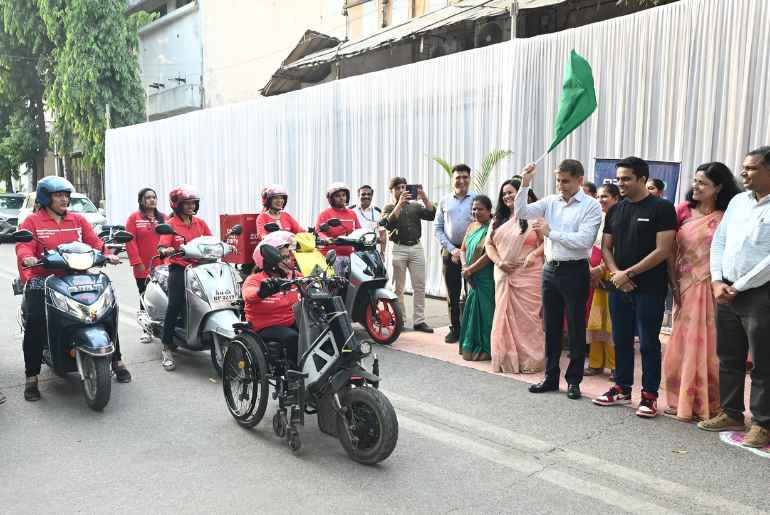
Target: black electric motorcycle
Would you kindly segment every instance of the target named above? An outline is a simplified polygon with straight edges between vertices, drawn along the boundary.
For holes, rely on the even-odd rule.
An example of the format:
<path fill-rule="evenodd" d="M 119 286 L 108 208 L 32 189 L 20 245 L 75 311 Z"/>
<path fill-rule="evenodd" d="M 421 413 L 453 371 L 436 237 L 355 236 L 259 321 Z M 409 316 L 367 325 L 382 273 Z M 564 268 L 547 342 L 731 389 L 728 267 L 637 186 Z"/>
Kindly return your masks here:
<path fill-rule="evenodd" d="M 338 438 L 351 459 L 363 464 L 372 465 L 386 459 L 395 448 L 398 437 L 398 422 L 396 414 L 387 397 L 378 390 L 380 380 L 378 359 L 375 355 L 371 373 L 362 366 L 361 360 L 371 353 L 371 343 L 357 340 L 352 328 L 352 324 L 341 298 L 330 293 L 330 288 L 344 279 L 315 276 L 283 280 L 279 286 L 283 289 L 297 288 L 301 299 L 293 308 L 299 333 L 297 364 L 288 356 L 283 342 L 265 340 L 246 323 L 235 324 L 237 335 L 230 343 L 223 362 L 223 391 L 228 410 L 242 427 L 254 427 L 262 420 L 267 406 L 269 387 L 273 386 L 273 398 L 278 400 L 278 409 L 273 418 L 273 429 L 276 435 L 285 439 L 293 451 L 300 450 L 301 442 L 297 426 L 303 426 L 305 414 L 317 414 L 319 427 L 322 432 Z M 264 256 L 278 250 L 265 245 L 261 250 Z M 330 251 L 325 258 L 329 264 L 334 262 L 336 252 Z M 278 259 L 274 256 L 265 259 Z"/>
<path fill-rule="evenodd" d="M 107 265 L 105 255 L 80 241 L 57 245 L 56 249 L 46 249 L 40 261 L 31 267 L 42 267 L 52 272 L 61 271 L 64 275 L 50 275 L 43 279 L 28 282 L 18 294 L 29 288 L 42 288 L 45 302 L 45 337 L 42 361 L 60 375 L 77 371 L 81 377 L 86 402 L 92 410 L 101 411 L 109 401 L 111 393 L 111 366 L 114 344 L 118 339 L 118 306 L 113 288 L 107 275 L 93 269 Z M 129 232 L 118 231 L 113 234 L 111 241 L 125 244 L 134 238 Z M 15 242 L 29 242 L 35 238 L 29 230 L 21 230 L 13 234 Z"/>

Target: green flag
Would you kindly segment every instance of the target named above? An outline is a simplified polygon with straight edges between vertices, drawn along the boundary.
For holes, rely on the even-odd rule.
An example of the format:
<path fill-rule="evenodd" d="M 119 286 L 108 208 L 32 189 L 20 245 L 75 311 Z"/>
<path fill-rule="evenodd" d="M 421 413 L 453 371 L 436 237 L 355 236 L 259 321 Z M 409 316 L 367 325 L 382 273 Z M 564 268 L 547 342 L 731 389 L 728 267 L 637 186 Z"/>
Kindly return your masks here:
<path fill-rule="evenodd" d="M 584 58 L 572 50 L 565 71 L 565 76 L 558 114 L 554 127 L 554 138 L 547 152 L 552 150 L 573 131 L 585 121 L 597 109 L 597 104 L 591 67 Z"/>

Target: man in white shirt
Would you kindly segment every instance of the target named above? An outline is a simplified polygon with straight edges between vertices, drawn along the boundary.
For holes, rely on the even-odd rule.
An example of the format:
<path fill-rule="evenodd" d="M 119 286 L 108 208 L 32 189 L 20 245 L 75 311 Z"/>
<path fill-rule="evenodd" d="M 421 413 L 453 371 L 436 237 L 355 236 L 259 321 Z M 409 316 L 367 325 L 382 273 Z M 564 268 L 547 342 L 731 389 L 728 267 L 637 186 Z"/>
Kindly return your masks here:
<path fill-rule="evenodd" d="M 731 201 L 712 240 L 710 259 L 713 292 L 717 302 L 717 352 L 720 364 L 720 401 L 723 413 L 698 424 L 699 428 L 710 431 L 741 431 L 745 429 L 744 406 L 745 364 L 749 352 L 754 364 L 751 374 L 750 409 L 752 416 L 752 425 L 749 432 L 744 438 L 744 446 L 762 448 L 770 443 L 770 345 L 770 242 L 770 146 L 765 146 L 748 153 L 743 162 L 741 176 L 746 192 L 735 196 Z"/>
<path fill-rule="evenodd" d="M 379 225 L 381 217 L 381 209 L 372 205 L 374 191 L 372 187 L 368 185 L 364 185 L 358 188 L 358 205 L 353 205 L 349 208 L 354 211 L 362 228 L 366 228 L 376 232 L 380 240 L 380 251 L 384 256 L 386 242 L 385 233 L 385 229 Z"/>
<path fill-rule="evenodd" d="M 590 276 L 588 259 L 602 220 L 602 211 L 598 201 L 583 192 L 584 168 L 578 160 L 563 160 L 554 172 L 558 192 L 528 205 L 527 200 L 531 182 L 535 172 L 535 164 L 528 165 L 522 173 L 522 186 L 514 199 L 514 216 L 520 219 L 535 220 L 531 225 L 545 240 L 545 263 L 542 279 L 542 291 L 545 333 L 546 371 L 544 381 L 530 386 L 529 392 L 538 393 L 559 390 L 559 384 L 564 314 L 566 308 L 568 336 L 570 348 L 570 363 L 565 375 L 568 386 L 567 397 L 578 400 L 581 396 L 579 385 L 583 377 L 586 348 L 586 328 L 585 309 L 589 294 Z"/>

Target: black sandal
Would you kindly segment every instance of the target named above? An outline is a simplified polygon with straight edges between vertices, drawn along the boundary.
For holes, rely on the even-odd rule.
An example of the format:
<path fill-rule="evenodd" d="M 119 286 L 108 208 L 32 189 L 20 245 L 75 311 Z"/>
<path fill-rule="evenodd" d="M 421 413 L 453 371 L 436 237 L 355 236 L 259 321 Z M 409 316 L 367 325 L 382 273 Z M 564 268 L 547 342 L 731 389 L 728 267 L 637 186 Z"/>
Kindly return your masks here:
<path fill-rule="evenodd" d="M 112 366 L 117 382 L 122 383 L 128 383 L 132 381 L 132 376 L 124 364 L 118 365 L 117 366 L 114 362 Z"/>

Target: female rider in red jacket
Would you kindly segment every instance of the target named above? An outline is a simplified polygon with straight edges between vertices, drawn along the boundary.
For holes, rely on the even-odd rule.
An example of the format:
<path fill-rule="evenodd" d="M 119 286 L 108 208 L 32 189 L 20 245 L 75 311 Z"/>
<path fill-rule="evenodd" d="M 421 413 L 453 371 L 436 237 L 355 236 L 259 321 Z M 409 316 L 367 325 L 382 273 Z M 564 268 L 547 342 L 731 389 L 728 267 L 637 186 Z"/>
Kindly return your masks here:
<path fill-rule="evenodd" d="M 161 236 L 159 242 L 159 254 L 164 257 L 168 256 L 178 250 L 180 246 L 200 236 L 206 236 L 212 234 L 205 221 L 195 216 L 199 210 L 200 196 L 191 186 L 180 186 L 171 190 L 169 195 L 170 205 L 173 211 L 167 222 L 173 229 L 175 234 Z M 169 259 L 168 294 L 168 303 L 164 323 L 162 339 L 162 355 L 161 364 L 165 370 L 170 371 L 174 370 L 176 366 L 173 355 L 174 344 L 173 340 L 174 328 L 178 318 L 182 313 L 186 303 L 185 292 L 185 268 L 193 263 L 182 256 L 176 256 Z"/>
<path fill-rule="evenodd" d="M 289 291 L 280 291 L 271 279 L 288 278 L 294 268 L 292 252 L 294 245 L 294 235 L 287 231 L 277 231 L 266 235 L 253 254 L 255 265 L 254 272 L 243 282 L 242 293 L 246 318 L 252 329 L 260 334 L 263 338 L 272 341 L 280 341 L 285 344 L 288 358 L 296 363 L 297 356 L 298 332 L 292 307 L 299 301 L 299 293 L 294 285 Z M 281 256 L 281 261 L 277 263 L 265 261 L 261 254 L 261 248 L 266 245 L 273 246 L 278 250 Z"/>
<path fill-rule="evenodd" d="M 143 295 L 147 284 L 152 258 L 157 255 L 160 236 L 155 231 L 156 225 L 165 223 L 165 217 L 157 208 L 157 194 L 152 188 L 142 188 L 138 194 L 138 210 L 130 215 L 125 223 L 126 230 L 135 237 L 126 245 L 126 249 L 140 295 Z M 148 333 L 144 332 L 140 339 L 143 344 L 152 342 L 152 336 Z"/>
<path fill-rule="evenodd" d="M 277 224 L 280 230 L 287 231 L 295 234 L 305 231 L 300 225 L 285 209 L 288 202 L 288 193 L 284 187 L 276 184 L 265 187 L 262 192 L 262 200 L 263 210 L 258 216 L 256 220 L 256 226 L 258 237 L 261 241 L 269 232 L 265 227 L 266 224 L 273 223 Z"/>

